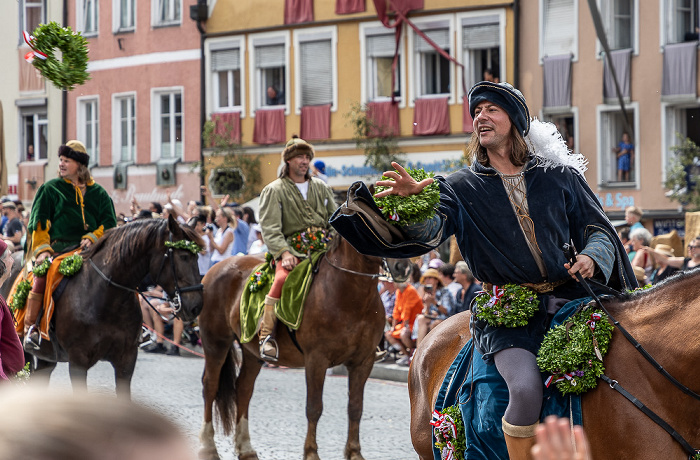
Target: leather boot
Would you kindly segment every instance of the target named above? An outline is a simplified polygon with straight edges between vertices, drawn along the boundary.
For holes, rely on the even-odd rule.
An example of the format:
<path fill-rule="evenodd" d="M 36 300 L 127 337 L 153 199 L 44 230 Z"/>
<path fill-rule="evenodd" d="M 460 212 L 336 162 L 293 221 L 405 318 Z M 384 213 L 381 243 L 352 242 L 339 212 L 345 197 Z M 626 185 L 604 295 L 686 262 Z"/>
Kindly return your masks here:
<path fill-rule="evenodd" d="M 35 324 L 43 303 L 43 293 L 39 293 L 30 291 L 27 298 L 25 310 L 24 323 L 24 348 L 28 350 L 36 350 L 40 348 L 41 337 L 39 329 Z"/>
<path fill-rule="evenodd" d="M 276 324 L 276 316 L 274 312 L 275 303 L 280 299 L 266 296 L 259 334 L 260 342 L 260 357 L 265 360 L 275 362 L 278 360 L 279 354 L 278 346 L 276 340 L 271 336 L 274 332 Z"/>
<path fill-rule="evenodd" d="M 538 423 L 527 426 L 519 426 L 511 425 L 502 418 L 502 427 L 510 460 L 532 460 L 531 450 L 535 443 L 534 431 Z"/>

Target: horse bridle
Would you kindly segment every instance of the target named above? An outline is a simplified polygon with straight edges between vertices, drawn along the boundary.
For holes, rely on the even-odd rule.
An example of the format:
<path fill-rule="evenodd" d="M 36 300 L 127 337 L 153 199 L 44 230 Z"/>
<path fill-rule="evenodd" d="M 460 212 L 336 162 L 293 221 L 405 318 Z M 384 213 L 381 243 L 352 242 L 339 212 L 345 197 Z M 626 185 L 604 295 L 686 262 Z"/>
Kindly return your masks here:
<path fill-rule="evenodd" d="M 154 284 L 158 285 L 166 260 L 170 260 L 170 266 L 173 273 L 173 279 L 175 287 L 174 291 L 174 295 L 170 300 L 174 313 L 177 317 L 182 307 L 182 303 L 181 294 L 187 292 L 198 291 L 203 290 L 203 284 L 201 283 L 180 288 L 178 281 L 177 271 L 174 259 L 174 247 L 168 246 L 160 265 Z M 91 265 L 100 276 L 111 285 L 120 289 L 136 293 L 142 297 L 148 304 L 152 308 L 154 308 L 150 303 L 142 291 L 125 286 L 115 282 L 111 278 L 106 276 L 97 266 L 92 259 L 88 259 Z M 168 240 L 172 243 L 172 232 L 169 232 L 169 236 Z"/>
<path fill-rule="evenodd" d="M 386 273 L 368 273 L 360 272 L 345 268 L 334 264 L 326 254 L 323 255 L 330 266 L 338 270 L 360 276 L 370 277 L 372 279 L 376 279 L 387 274 L 391 274 L 391 271 L 385 258 L 382 258 L 382 267 Z"/>

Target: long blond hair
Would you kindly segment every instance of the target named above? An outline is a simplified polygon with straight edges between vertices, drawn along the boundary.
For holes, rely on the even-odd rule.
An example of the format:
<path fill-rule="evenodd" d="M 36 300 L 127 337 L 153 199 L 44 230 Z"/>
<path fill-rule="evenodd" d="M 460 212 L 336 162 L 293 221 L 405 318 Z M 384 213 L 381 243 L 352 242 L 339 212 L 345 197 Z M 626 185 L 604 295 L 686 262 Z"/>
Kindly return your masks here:
<path fill-rule="evenodd" d="M 509 158 L 512 164 L 516 166 L 521 166 L 525 164 L 531 155 L 528 148 L 527 143 L 513 123 L 510 130 L 510 136 L 512 141 L 510 154 Z M 470 142 L 466 146 L 467 156 L 478 162 L 483 166 L 489 166 L 489 160 L 486 149 L 480 143 L 478 133 L 474 132 L 471 136 Z"/>

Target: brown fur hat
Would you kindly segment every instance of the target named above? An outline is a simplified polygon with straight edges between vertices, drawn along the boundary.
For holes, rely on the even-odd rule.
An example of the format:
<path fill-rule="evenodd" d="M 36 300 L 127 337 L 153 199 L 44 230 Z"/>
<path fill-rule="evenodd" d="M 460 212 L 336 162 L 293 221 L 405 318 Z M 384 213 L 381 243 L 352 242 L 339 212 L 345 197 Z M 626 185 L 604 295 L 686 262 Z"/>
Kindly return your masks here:
<path fill-rule="evenodd" d="M 285 148 L 282 153 L 282 158 L 283 162 L 286 162 L 293 158 L 297 156 L 306 154 L 310 156 L 310 159 L 313 159 L 315 153 L 312 145 L 300 138 L 296 135 L 293 135 L 291 139 L 286 143 Z"/>

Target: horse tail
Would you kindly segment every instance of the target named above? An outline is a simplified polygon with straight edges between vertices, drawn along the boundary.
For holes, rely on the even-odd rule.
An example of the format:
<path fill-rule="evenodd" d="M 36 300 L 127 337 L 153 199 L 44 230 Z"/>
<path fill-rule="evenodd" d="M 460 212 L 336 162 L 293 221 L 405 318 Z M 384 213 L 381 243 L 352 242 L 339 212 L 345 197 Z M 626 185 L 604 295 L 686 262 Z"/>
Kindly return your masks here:
<path fill-rule="evenodd" d="M 237 379 L 236 370 L 239 366 L 238 357 L 234 346 L 230 346 L 225 359 L 220 371 L 218 389 L 215 398 L 216 411 L 218 414 L 220 422 L 225 434 L 230 435 L 233 431 L 235 423 L 236 406 L 235 401 L 237 389 Z"/>

